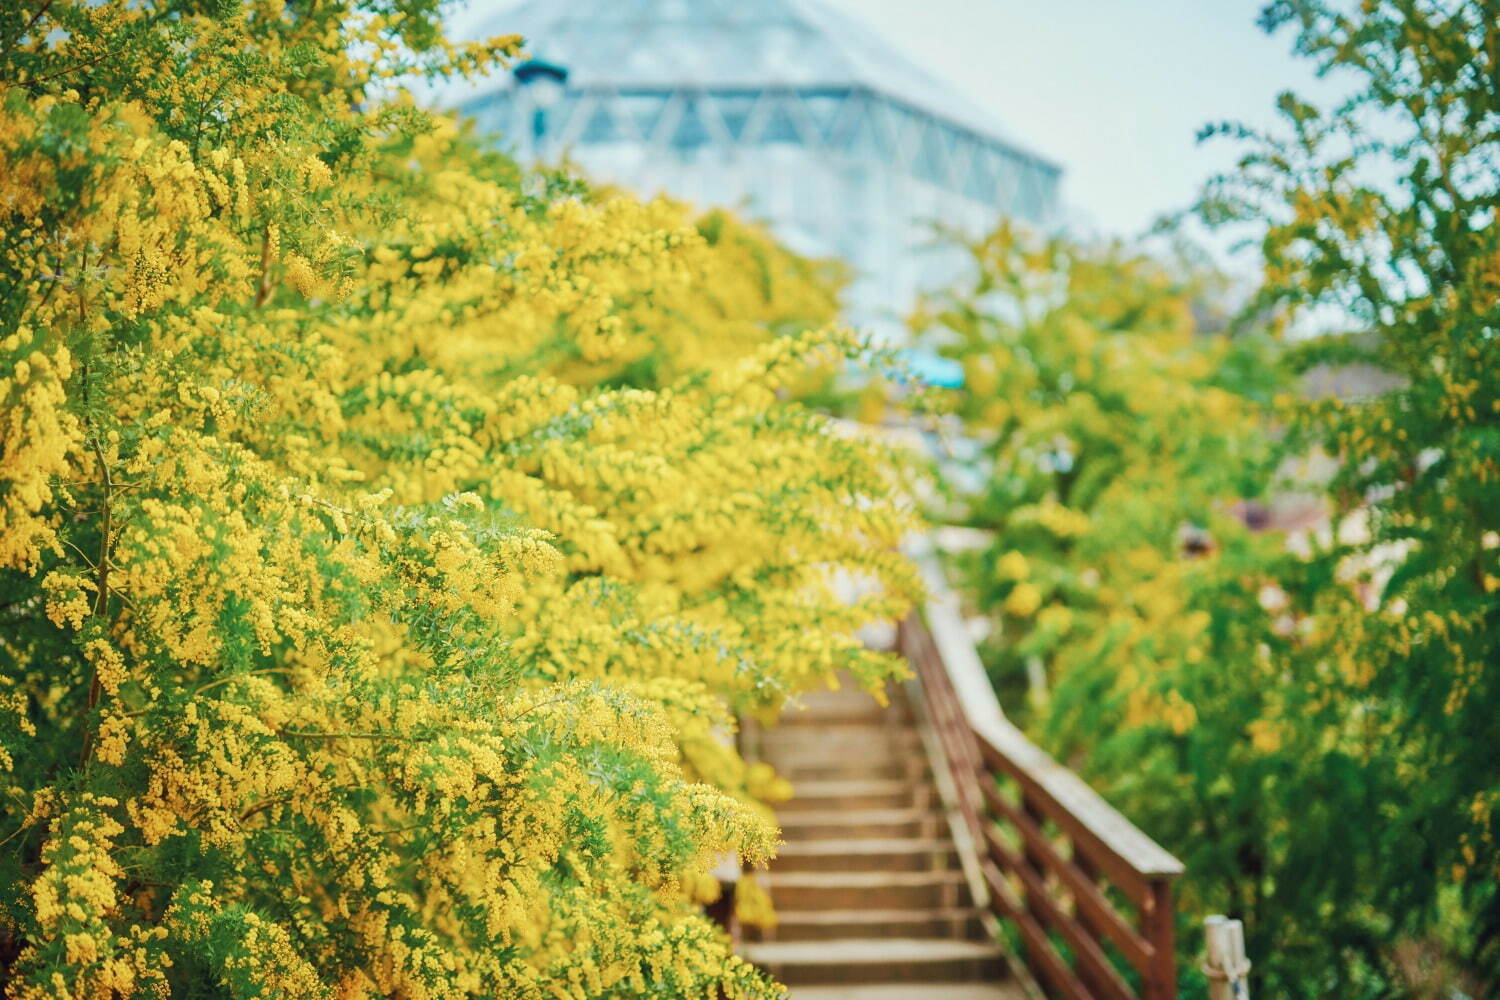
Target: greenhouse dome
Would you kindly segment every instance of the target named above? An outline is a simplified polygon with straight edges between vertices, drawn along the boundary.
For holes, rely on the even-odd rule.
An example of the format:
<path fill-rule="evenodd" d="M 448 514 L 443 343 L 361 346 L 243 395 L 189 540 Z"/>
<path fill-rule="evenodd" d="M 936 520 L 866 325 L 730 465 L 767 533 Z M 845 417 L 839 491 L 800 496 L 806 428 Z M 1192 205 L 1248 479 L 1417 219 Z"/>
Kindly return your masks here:
<path fill-rule="evenodd" d="M 809 0 L 530 0 L 474 22 L 470 35 L 522 33 L 533 61 L 449 98 L 528 160 L 569 159 L 597 181 L 614 183 L 648 196 L 662 191 L 700 205 L 739 207 L 768 223 L 779 238 L 803 254 L 841 257 L 854 267 L 850 319 L 890 331 L 921 289 L 947 282 L 962 263 L 958 252 L 936 239 L 938 227 L 976 234 L 1005 216 L 1046 227 L 1055 217 L 1060 169 L 1015 139 L 966 97 L 911 63 L 859 22 Z"/>

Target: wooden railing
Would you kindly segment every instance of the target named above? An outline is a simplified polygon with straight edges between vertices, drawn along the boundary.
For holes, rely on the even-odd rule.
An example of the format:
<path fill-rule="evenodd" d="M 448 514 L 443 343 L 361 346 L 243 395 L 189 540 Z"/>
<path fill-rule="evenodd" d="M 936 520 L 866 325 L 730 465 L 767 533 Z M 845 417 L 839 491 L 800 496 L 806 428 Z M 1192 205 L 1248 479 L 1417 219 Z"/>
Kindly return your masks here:
<path fill-rule="evenodd" d="M 1033 744 L 1004 717 L 950 598 L 929 603 L 926 621 L 915 614 L 900 626 L 897 645 L 918 675 L 923 703 L 950 773 L 955 803 L 970 834 L 983 885 L 995 915 L 1018 930 L 1030 975 L 1049 996 L 1079 1000 L 1176 1000 L 1176 973 L 1172 884 L 1183 865 L 1128 821 L 1079 778 Z"/>

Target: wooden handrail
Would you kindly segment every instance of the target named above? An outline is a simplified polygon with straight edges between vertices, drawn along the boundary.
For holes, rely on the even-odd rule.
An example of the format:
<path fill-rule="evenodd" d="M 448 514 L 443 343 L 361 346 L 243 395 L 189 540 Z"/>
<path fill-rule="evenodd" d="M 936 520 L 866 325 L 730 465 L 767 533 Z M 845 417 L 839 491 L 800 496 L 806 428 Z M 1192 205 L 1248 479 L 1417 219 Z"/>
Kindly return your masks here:
<path fill-rule="evenodd" d="M 939 741 L 964 822 L 969 828 L 995 914 L 1015 926 L 1024 944 L 1028 969 L 1048 994 L 1076 1000 L 1176 1000 L 1176 967 L 1171 883 L 1184 870 L 1180 862 L 1126 819 L 1072 772 L 1055 761 L 1005 718 L 958 613 L 957 600 L 929 567 L 929 583 L 934 594 L 924 617 L 913 615 L 900 625 L 896 644 L 919 677 L 926 712 Z"/>

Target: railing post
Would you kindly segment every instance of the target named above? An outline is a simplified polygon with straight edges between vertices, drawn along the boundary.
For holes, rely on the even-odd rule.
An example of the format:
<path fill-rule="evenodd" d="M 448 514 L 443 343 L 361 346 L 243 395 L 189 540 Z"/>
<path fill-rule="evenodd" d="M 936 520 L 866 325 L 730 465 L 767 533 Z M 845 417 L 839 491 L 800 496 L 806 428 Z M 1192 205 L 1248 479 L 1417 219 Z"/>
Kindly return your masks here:
<path fill-rule="evenodd" d="M 1144 985 L 1144 1000 L 1176 1000 L 1177 994 L 1175 946 L 1175 914 L 1172 899 L 1171 880 L 1157 877 L 1150 882 L 1150 891 L 1143 910 L 1143 931 L 1153 951 Z"/>
<path fill-rule="evenodd" d="M 1203 970 L 1209 981 L 1210 1000 L 1249 1000 L 1248 974 L 1252 965 L 1246 956 L 1242 922 L 1222 915 L 1213 915 L 1205 919 L 1205 937 L 1206 953 Z"/>
<path fill-rule="evenodd" d="M 1028 843 L 1022 842 L 1022 860 L 1036 875 L 1037 885 L 1044 885 L 1047 878 L 1047 870 L 1046 862 Z M 1046 816 L 1031 800 L 1025 788 L 1021 788 L 1019 807 L 1021 811 L 1040 831 L 1045 829 Z M 1044 927 L 1048 926 L 1048 920 L 1038 900 L 1034 899 L 1030 885 L 1023 887 L 1025 907 L 1026 911 L 1038 925 Z"/>
<path fill-rule="evenodd" d="M 1097 886 L 1099 876 L 1096 866 L 1075 846 L 1070 860 L 1085 880 Z M 1105 938 L 1101 927 L 1091 918 L 1086 910 L 1075 902 L 1074 916 L 1087 934 L 1097 941 L 1101 941 Z M 1097 977 L 1085 966 L 1080 966 L 1078 970 L 1080 976 L 1089 988 L 1103 995 L 1106 985 L 1099 982 Z"/>

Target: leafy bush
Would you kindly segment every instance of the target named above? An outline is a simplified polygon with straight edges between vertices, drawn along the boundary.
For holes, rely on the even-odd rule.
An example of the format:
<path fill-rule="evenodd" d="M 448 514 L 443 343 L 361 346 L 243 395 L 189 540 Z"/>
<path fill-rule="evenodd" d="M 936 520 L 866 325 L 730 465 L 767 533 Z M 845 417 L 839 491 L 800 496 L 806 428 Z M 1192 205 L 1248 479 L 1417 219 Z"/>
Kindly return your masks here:
<path fill-rule="evenodd" d="M 850 637 L 862 622 L 900 611 L 914 580 L 891 550 L 909 517 L 888 498 L 888 456 L 777 396 L 805 368 L 859 352 L 848 334 L 816 331 L 834 312 L 826 276 L 728 217 L 693 222 L 678 205 L 592 192 L 567 176 L 527 177 L 449 122 L 418 111 L 399 88 L 406 75 L 469 72 L 515 50 L 516 38 L 460 48 L 442 38 L 432 3 L 56 2 L 0 11 L 0 717 L 1 965 L 10 996 L 467 997 L 777 995 L 692 904 L 721 852 L 766 858 L 776 833 L 755 798 L 765 780 L 719 742 L 734 712 L 764 709 L 844 668 L 873 682 L 892 667 Z M 885 583 L 847 607 L 827 581 L 838 567 Z"/>
<path fill-rule="evenodd" d="M 982 448 L 986 485 L 972 501 L 973 522 L 998 530 L 995 546 L 966 563 L 975 602 L 1002 624 L 988 652 L 1003 691 L 1034 691 L 1027 720 L 1038 736 L 1187 863 L 1182 912 L 1226 912 L 1246 920 L 1257 991 L 1276 996 L 1478 995 L 1500 978 L 1500 756 L 1500 365 L 1500 301 L 1495 52 L 1500 50 L 1500 17 L 1492 3 L 1363 2 L 1356 9 L 1292 0 L 1268 8 L 1266 26 L 1296 22 L 1299 48 L 1355 89 L 1356 98 L 1326 114 L 1288 95 L 1280 102 L 1290 134 L 1264 137 L 1225 127 L 1254 145 L 1236 173 L 1215 184 L 1202 208 L 1210 222 L 1254 225 L 1266 254 L 1265 286 L 1245 315 L 1290 335 L 1271 353 L 1250 333 L 1228 341 L 1198 333 L 1204 286 L 1191 270 L 1124 253 L 1029 240 L 1004 229 L 975 247 L 975 275 L 920 318 L 967 370 L 969 390 L 957 403 Z M 1314 494 L 1323 526 L 1289 533 L 1258 530 L 1257 502 L 1290 489 Z M 1189 960 L 1199 936 L 1181 927 L 1188 987 L 1202 988 Z M 1316 377 L 1293 390 L 1277 385 L 1281 367 Z M 1311 323 L 1335 332 L 1306 337 Z"/>
<path fill-rule="evenodd" d="M 1290 0 L 1269 5 L 1262 19 L 1268 30 L 1292 23 L 1298 48 L 1351 95 L 1327 112 L 1284 94 L 1284 133 L 1256 138 L 1239 171 L 1212 190 L 1203 210 L 1212 221 L 1247 220 L 1264 233 L 1265 287 L 1255 306 L 1290 324 L 1318 321 L 1332 332 L 1296 346 L 1290 360 L 1300 371 L 1331 366 L 1379 373 L 1379 380 L 1351 397 L 1326 396 L 1290 412 L 1291 443 L 1302 454 L 1317 446 L 1338 461 L 1326 491 L 1332 522 L 1342 528 L 1324 555 L 1324 564 L 1354 575 L 1367 600 L 1317 618 L 1321 661 L 1337 667 L 1322 696 L 1348 706 L 1349 726 L 1361 733 L 1360 778 L 1379 790 L 1368 811 L 1340 824 L 1339 846 L 1369 867 L 1350 895 L 1371 910 L 1340 916 L 1331 939 L 1384 979 L 1419 992 L 1500 982 L 1500 666 L 1500 199 L 1499 8 L 1490 0 L 1364 2 L 1359 5 Z"/>
<path fill-rule="evenodd" d="M 1273 720 L 1302 709 L 1300 692 L 1278 690 L 1278 661 L 1292 640 L 1259 598 L 1290 560 L 1278 539 L 1246 528 L 1244 500 L 1272 477 L 1277 452 L 1266 433 L 1262 401 L 1276 380 L 1264 345 L 1253 338 L 1232 342 L 1198 333 L 1199 316 L 1211 311 L 1214 281 L 1117 246 L 1089 248 L 1060 238 L 1043 240 L 1003 227 L 973 247 L 973 279 L 929 303 L 928 336 L 965 366 L 966 387 L 954 402 L 979 449 L 977 492 L 965 497 L 968 522 L 994 533 L 988 547 L 956 558 L 970 600 L 998 626 L 981 648 L 1004 700 L 1018 720 L 1186 863 L 1180 914 L 1229 909 L 1251 918 L 1252 947 L 1262 943 L 1243 869 L 1285 818 L 1286 801 L 1262 802 L 1263 782 L 1294 750 Z M 1184 926 L 1184 968 L 1198 937 Z M 1303 846 L 1321 852 L 1321 834 Z"/>

